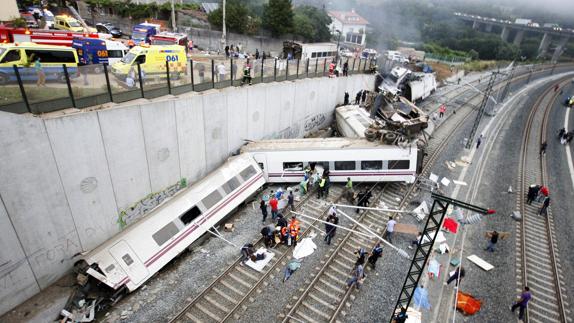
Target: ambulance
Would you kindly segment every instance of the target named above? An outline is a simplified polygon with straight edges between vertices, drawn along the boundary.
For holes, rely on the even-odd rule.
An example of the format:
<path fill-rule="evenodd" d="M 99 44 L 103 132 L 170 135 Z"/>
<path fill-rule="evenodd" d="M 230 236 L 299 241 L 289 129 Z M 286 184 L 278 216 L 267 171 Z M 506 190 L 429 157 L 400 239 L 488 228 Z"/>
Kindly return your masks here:
<path fill-rule="evenodd" d="M 75 37 L 71 46 L 76 49 L 79 59 L 80 65 L 103 64 L 107 64 L 111 65 L 120 61 L 128 52 L 128 47 L 121 42 L 107 39 L 96 39 L 85 37 Z M 98 73 L 102 71 L 101 65 L 94 65 L 94 71 Z"/>
<path fill-rule="evenodd" d="M 84 32 L 84 28 L 77 19 L 74 18 L 66 15 L 56 15 L 54 21 L 54 27 L 55 29 L 72 31 L 77 32 Z M 98 31 L 94 28 L 90 28 L 86 32 L 90 32 L 94 33 Z"/>
<path fill-rule="evenodd" d="M 133 47 L 120 61 L 112 65 L 112 73 L 118 78 L 123 79 L 129 74 L 133 73 L 137 74 L 137 65 L 139 64 L 146 77 L 153 75 L 160 75 L 161 78 L 166 76 L 166 61 L 169 62 L 170 76 L 173 79 L 177 79 L 187 71 L 187 60 L 185 47 L 177 45 L 168 45 L 164 46 L 156 45 L 143 45 Z"/>
<path fill-rule="evenodd" d="M 41 65 L 46 77 L 46 81 L 55 80 L 61 82 L 66 82 L 63 66 L 65 64 L 70 78 L 76 77 L 78 61 L 76 50 L 70 47 L 47 45 L 42 45 L 34 43 L 8 43 L 6 44 L 0 44 L 0 84 L 4 84 L 16 81 L 16 75 L 13 66 L 17 65 L 22 81 L 36 81 L 38 77 L 34 67 L 35 59 L 40 58 Z"/>

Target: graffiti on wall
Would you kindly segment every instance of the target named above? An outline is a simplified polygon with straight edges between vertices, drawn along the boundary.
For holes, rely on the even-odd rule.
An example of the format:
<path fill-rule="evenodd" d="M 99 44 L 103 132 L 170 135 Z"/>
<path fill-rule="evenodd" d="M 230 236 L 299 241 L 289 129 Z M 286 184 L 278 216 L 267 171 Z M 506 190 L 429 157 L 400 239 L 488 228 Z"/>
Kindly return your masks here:
<path fill-rule="evenodd" d="M 133 205 L 124 210 L 120 211 L 117 222 L 121 229 L 123 229 L 128 225 L 155 208 L 166 199 L 174 195 L 179 191 L 187 186 L 187 180 L 183 177 L 179 182 L 162 191 L 150 194 L 143 199 L 137 202 Z"/>
<path fill-rule="evenodd" d="M 320 113 L 307 118 L 304 125 L 305 132 L 307 132 L 318 129 L 320 127 L 321 127 L 326 120 L 327 118 L 325 114 L 321 113 Z"/>

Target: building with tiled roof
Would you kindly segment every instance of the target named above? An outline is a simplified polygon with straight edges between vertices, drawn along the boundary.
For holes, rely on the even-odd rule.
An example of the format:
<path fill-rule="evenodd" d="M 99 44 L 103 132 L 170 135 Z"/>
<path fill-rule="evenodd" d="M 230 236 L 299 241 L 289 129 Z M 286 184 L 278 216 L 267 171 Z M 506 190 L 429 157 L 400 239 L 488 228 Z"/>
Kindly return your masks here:
<path fill-rule="evenodd" d="M 338 35 L 337 30 L 341 31 L 341 42 L 354 46 L 365 46 L 366 40 L 366 27 L 370 23 L 353 10 L 349 11 L 329 11 L 328 15 L 332 18 L 332 22 L 329 27 L 333 35 Z"/>

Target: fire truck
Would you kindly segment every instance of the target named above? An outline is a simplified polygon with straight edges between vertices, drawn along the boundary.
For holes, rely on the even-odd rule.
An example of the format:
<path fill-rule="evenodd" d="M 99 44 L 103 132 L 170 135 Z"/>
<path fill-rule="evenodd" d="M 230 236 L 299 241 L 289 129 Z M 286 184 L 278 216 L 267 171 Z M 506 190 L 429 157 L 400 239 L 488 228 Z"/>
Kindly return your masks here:
<path fill-rule="evenodd" d="M 74 37 L 100 38 L 97 33 L 87 33 L 66 31 L 44 30 L 20 28 L 14 28 L 0 25 L 0 43 L 12 43 L 31 42 L 46 45 L 56 45 L 72 47 L 72 42 Z"/>
<path fill-rule="evenodd" d="M 192 42 L 188 40 L 188 36 L 186 34 L 180 33 L 162 32 L 150 37 L 152 45 L 177 45 L 184 46 L 187 53 L 192 47 Z"/>

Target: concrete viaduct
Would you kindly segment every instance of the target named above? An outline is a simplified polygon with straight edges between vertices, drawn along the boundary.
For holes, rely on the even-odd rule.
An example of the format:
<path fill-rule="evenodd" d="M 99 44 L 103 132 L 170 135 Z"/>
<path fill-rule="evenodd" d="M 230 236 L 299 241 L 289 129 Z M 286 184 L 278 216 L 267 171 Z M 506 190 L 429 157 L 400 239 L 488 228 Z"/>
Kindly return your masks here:
<path fill-rule="evenodd" d="M 553 39 L 558 39 L 557 45 L 553 52 L 551 60 L 556 62 L 563 52 L 566 45 L 571 38 L 574 37 L 574 31 L 570 30 L 565 30 L 559 31 L 516 24 L 506 21 L 502 21 L 498 19 L 492 18 L 481 17 L 463 14 L 458 14 L 457 17 L 463 20 L 473 22 L 472 29 L 479 30 L 483 25 L 486 32 L 492 32 L 494 26 L 501 27 L 501 31 L 500 38 L 505 41 L 510 41 L 510 34 L 512 30 L 516 32 L 512 41 L 515 46 L 520 46 L 525 32 L 532 32 L 544 34 L 543 36 L 538 49 L 538 57 L 545 57 L 549 51 L 549 46 Z"/>

